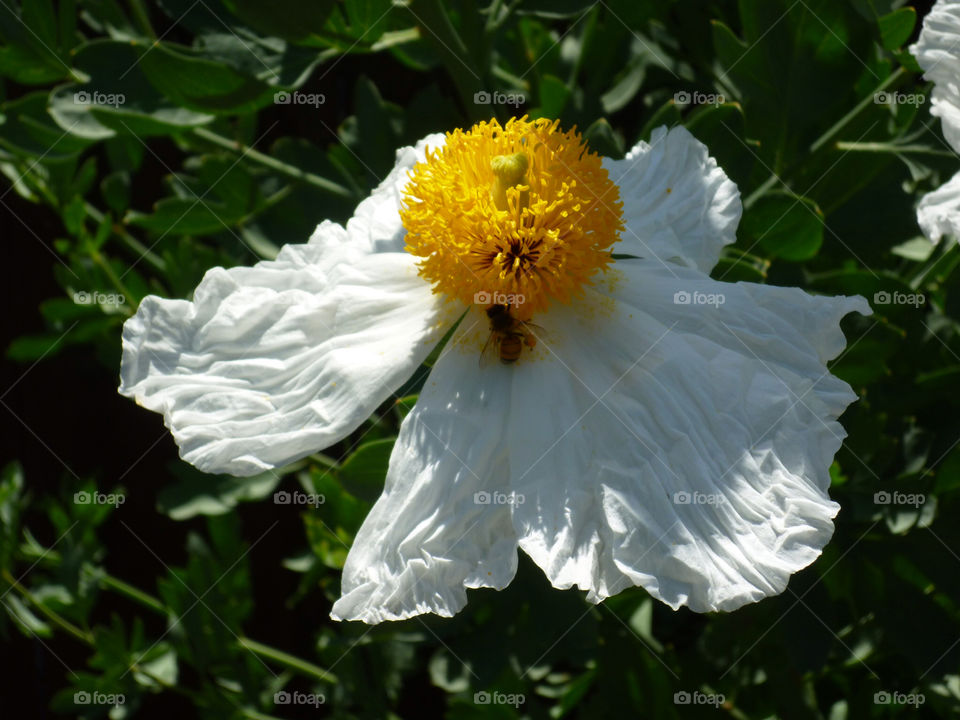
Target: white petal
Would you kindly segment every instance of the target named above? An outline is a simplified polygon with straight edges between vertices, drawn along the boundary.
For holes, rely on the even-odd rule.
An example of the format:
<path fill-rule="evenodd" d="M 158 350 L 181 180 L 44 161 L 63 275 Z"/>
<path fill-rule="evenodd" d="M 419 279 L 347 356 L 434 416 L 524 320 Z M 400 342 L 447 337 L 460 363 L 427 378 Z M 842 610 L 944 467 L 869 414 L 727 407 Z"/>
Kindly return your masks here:
<path fill-rule="evenodd" d="M 325 222 L 307 245 L 286 245 L 275 260 L 248 267 L 210 269 L 195 292 L 193 302 L 147 297 L 124 327 L 120 393 L 161 414 L 180 448 L 181 457 L 202 470 L 245 476 L 283 465 L 334 443 L 354 430 L 415 371 L 453 319 L 416 271 L 415 259 L 406 253 L 368 254 L 347 240 L 343 227 Z"/>
<path fill-rule="evenodd" d="M 925 236 L 934 243 L 938 242 L 944 234 L 952 235 L 956 238 L 960 238 L 960 173 L 957 173 L 950 181 L 924 196 L 919 203 L 917 210 L 918 222 Z"/>
<path fill-rule="evenodd" d="M 498 365 L 480 370 L 476 351 L 465 352 L 457 343 L 473 324 L 486 322 L 475 309 L 467 317 L 432 371 L 415 406 L 405 420 L 391 456 L 385 490 L 365 520 L 348 555 L 343 574 L 341 598 L 332 607 L 333 620 L 362 620 L 368 623 L 397 620 L 428 612 L 450 617 L 466 604 L 465 588 L 490 587 L 501 589 L 511 582 L 517 567 L 517 544 L 512 525 L 507 496 L 509 476 L 504 420 L 509 412 L 511 369 Z"/>
<path fill-rule="evenodd" d="M 440 133 L 429 135 L 421 140 L 413 147 L 404 147 L 397 150 L 395 167 L 391 172 L 372 193 L 370 197 L 359 204 L 352 219 L 347 223 L 347 229 L 352 239 L 362 239 L 373 252 L 403 252 L 405 232 L 399 214 L 402 192 L 408 181 L 408 172 L 418 162 L 424 161 L 427 150 L 441 148 L 445 141 L 445 136 Z"/>
<path fill-rule="evenodd" d="M 695 611 L 730 610 L 784 590 L 791 574 L 813 562 L 833 533 L 832 519 L 840 508 L 828 498 L 829 466 L 845 434 L 836 419 L 856 396 L 824 366 L 846 343 L 837 323 L 848 311 L 870 312 L 864 299 L 813 297 L 798 289 L 718 283 L 694 270 L 679 268 L 674 279 L 653 261 L 617 261 L 624 278 L 614 285 L 614 300 L 594 294 L 592 304 L 554 309 L 539 319 L 551 337 L 539 361 L 516 367 L 511 424 L 511 463 L 513 489 L 527 500 L 513 509 L 520 544 L 559 589 L 578 585 L 594 603 L 636 584 L 675 608 L 685 604 Z M 675 292 L 723 293 L 723 305 L 674 304 Z M 715 504 L 682 504 L 684 491 Z"/>
<path fill-rule="evenodd" d="M 709 154 L 707 147 L 698 141 L 683 127 L 653 130 L 650 143 L 640 142 L 621 160 L 603 159 L 611 179 L 619 185 L 625 229 L 614 249 L 616 253 L 680 263 L 709 273 L 716 264 L 723 246 L 734 242 L 742 210 L 738 189 Z"/>
<path fill-rule="evenodd" d="M 917 43 L 909 48 L 924 71 L 924 79 L 934 82 L 931 113 L 941 118 L 944 135 L 954 150 L 960 152 L 960 0 L 938 0 L 924 19 L 920 36 Z"/>

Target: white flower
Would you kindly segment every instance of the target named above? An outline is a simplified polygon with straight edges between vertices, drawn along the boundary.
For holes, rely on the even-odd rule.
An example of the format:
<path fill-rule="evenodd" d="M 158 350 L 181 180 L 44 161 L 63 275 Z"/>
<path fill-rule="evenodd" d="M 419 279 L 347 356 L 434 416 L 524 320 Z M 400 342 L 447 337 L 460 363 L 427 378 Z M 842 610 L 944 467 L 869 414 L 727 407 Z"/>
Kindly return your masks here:
<path fill-rule="evenodd" d="M 364 522 L 348 555 L 332 617 L 376 623 L 431 612 L 450 617 L 466 604 L 466 588 L 504 588 L 515 575 L 520 547 L 540 566 L 556 588 L 581 587 L 593 603 L 638 584 L 675 609 L 684 604 L 696 611 L 731 610 L 784 590 L 791 574 L 813 562 L 830 538 L 838 505 L 828 497 L 829 466 L 845 434 L 836 419 L 857 396 L 824 365 L 846 346 L 838 321 L 848 312 L 871 312 L 862 297 L 814 297 L 799 289 L 714 281 L 708 276 L 725 244 L 733 243 L 741 209 L 738 191 L 701 144 L 683 128 L 659 129 L 618 162 L 581 153 L 578 135 L 557 133 L 555 123 L 519 121 L 433 137 L 398 152 L 397 166 L 345 226 L 323 222 L 306 245 L 286 245 L 275 261 L 207 273 L 191 302 L 148 297 L 124 327 L 121 393 L 164 415 L 185 460 L 206 471 L 248 475 L 275 468 L 336 442 L 355 429 L 417 369 L 440 338 L 461 318 L 399 432 L 382 495 Z M 500 292 L 526 296 L 506 310 L 514 317 L 519 361 L 509 364 L 479 362 L 491 332 L 488 299 Z M 474 177 L 489 177 L 493 185 L 472 187 Z M 489 158 L 493 145 L 515 151 Z"/>
<path fill-rule="evenodd" d="M 925 72 L 924 78 L 934 83 L 931 101 L 931 114 L 940 117 L 944 136 L 954 152 L 960 152 L 960 0 L 938 0 L 924 20 L 918 42 L 909 49 Z M 951 180 L 921 199 L 917 212 L 919 224 L 925 236 L 936 244 L 945 233 L 960 238 L 960 173 L 956 173 Z"/>

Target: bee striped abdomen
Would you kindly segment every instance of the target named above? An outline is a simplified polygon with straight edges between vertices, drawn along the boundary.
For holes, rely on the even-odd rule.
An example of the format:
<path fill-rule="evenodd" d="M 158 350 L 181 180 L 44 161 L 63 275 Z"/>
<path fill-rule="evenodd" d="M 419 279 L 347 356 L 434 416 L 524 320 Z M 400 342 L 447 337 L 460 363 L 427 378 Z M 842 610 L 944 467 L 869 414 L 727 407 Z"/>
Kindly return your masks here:
<path fill-rule="evenodd" d="M 501 362 L 508 364 L 515 362 L 519 359 L 523 346 L 523 335 L 511 333 L 506 335 L 501 339 L 499 347 L 499 354 Z"/>

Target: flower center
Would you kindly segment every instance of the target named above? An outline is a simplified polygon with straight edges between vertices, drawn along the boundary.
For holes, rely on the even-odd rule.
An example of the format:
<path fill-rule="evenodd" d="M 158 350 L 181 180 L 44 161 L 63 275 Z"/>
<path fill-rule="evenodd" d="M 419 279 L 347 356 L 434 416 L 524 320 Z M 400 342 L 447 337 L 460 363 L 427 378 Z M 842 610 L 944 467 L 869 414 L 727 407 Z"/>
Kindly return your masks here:
<path fill-rule="evenodd" d="M 445 145 L 413 168 L 401 212 L 408 252 L 419 258 L 419 273 L 433 285 L 434 291 L 467 303 L 509 305 L 517 318 L 526 319 L 546 308 L 552 299 L 568 303 L 598 271 L 604 271 L 611 260 L 611 248 L 623 227 L 618 189 L 602 166 L 600 157 L 589 150 L 576 131 L 560 132 L 557 121 L 542 119 L 531 121 L 513 118 L 503 127 L 495 120 L 447 134 Z"/>

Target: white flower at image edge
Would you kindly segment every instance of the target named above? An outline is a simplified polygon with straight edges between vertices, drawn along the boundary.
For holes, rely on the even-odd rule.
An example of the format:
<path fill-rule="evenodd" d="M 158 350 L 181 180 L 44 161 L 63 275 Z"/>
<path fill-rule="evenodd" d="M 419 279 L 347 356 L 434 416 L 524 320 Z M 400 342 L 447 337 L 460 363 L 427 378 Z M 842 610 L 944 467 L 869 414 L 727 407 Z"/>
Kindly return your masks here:
<path fill-rule="evenodd" d="M 954 152 L 960 153 L 960 0 L 938 0 L 924 20 L 918 42 L 908 48 L 924 71 L 924 79 L 934 82 L 931 100 L 931 114 L 940 118 L 944 137 Z M 960 239 L 960 171 L 946 183 L 922 198 L 917 209 L 918 222 L 925 236 L 935 244 L 945 233 Z"/>
<path fill-rule="evenodd" d="M 846 345 L 838 321 L 849 312 L 871 313 L 864 298 L 814 296 L 796 288 L 715 281 L 709 277 L 723 246 L 733 242 L 742 210 L 737 188 L 687 129 L 659 129 L 620 160 L 602 160 L 623 201 L 623 230 L 613 250 L 619 258 L 569 302 L 554 302 L 532 319 L 543 332 L 537 345 L 513 365 L 477 362 L 491 324 L 483 306 L 443 298 L 419 272 L 418 258 L 406 251 L 401 211 L 410 170 L 451 139 L 436 134 L 398 152 L 396 167 L 343 227 L 325 220 L 306 244 L 285 245 L 275 260 L 206 274 L 190 301 L 147 297 L 124 327 L 121 393 L 163 416 L 185 460 L 206 472 L 247 476 L 281 466 L 344 439 L 409 379 L 459 317 L 463 319 L 432 369 L 392 451 L 385 487 L 356 536 L 343 569 L 342 594 L 330 616 L 374 623 L 432 612 L 449 618 L 467 604 L 466 588 L 505 588 L 516 574 L 519 547 L 542 569 L 556 589 L 579 587 L 593 604 L 635 585 L 674 608 L 685 605 L 695 611 L 729 611 L 784 590 L 791 574 L 814 562 L 831 536 L 839 506 L 828 497 L 830 464 L 846 433 L 836 419 L 857 396 L 825 367 Z M 722 303 L 676 302 L 678 293 L 694 299 L 722 295 Z"/>

